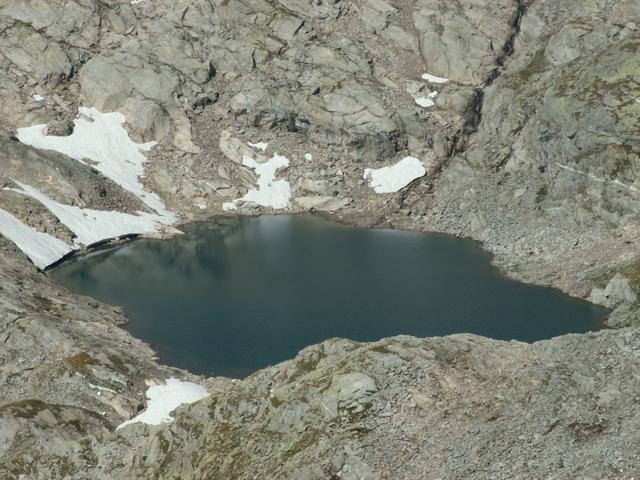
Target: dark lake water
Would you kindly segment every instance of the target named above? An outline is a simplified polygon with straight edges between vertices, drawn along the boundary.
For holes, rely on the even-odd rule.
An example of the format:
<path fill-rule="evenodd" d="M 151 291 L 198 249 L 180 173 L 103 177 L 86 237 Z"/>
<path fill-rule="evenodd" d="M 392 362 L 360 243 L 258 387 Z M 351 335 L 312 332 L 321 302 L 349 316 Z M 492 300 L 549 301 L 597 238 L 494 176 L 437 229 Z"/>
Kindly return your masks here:
<path fill-rule="evenodd" d="M 309 216 L 265 216 L 247 219 L 222 219 L 216 222 L 186 226 L 186 235 L 169 240 L 141 240 L 66 262 L 50 273 L 54 278 L 72 290 L 106 302 L 125 306 L 131 321 L 126 327 L 133 335 L 152 344 L 166 363 L 199 373 L 242 377 L 260 368 L 291 358 L 302 348 L 332 337 L 369 341 L 404 333 L 421 337 L 469 332 L 499 339 L 516 339 L 529 342 L 571 332 L 581 332 L 600 329 L 608 311 L 554 290 L 508 281 L 490 263 L 491 258 L 475 242 L 441 235 L 397 231 L 348 228 Z"/>

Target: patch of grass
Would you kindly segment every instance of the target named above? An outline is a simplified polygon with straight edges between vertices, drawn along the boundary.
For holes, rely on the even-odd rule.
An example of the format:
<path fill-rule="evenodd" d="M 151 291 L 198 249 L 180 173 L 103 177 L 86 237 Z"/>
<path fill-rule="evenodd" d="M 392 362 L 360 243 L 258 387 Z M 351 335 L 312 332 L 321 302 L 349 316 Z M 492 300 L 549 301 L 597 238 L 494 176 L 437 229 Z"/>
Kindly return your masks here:
<path fill-rule="evenodd" d="M 547 197 L 548 193 L 548 187 L 544 184 L 536 193 L 535 202 L 536 204 L 540 204 Z"/>
<path fill-rule="evenodd" d="M 71 373 L 76 373 L 85 374 L 89 373 L 89 366 L 97 364 L 97 361 L 93 358 L 86 352 L 82 352 L 70 357 L 66 357 L 64 361 Z"/>
<path fill-rule="evenodd" d="M 302 438 L 283 453 L 281 459 L 282 463 L 289 461 L 297 455 L 303 452 L 307 449 L 317 444 L 320 440 L 320 432 L 313 430 L 303 436 Z"/>
<path fill-rule="evenodd" d="M 114 354 L 110 354 L 106 357 L 110 360 L 114 367 L 117 371 L 126 375 L 130 372 L 126 365 L 124 361 L 118 356 Z"/>
<path fill-rule="evenodd" d="M 281 400 L 275 397 L 270 397 L 270 401 L 273 407 L 275 408 L 279 408 L 283 403 Z"/>
<path fill-rule="evenodd" d="M 539 49 L 536 53 L 528 65 L 516 74 L 518 79 L 522 82 L 528 82 L 533 76 L 538 74 L 544 72 L 548 65 L 545 55 L 544 49 Z"/>

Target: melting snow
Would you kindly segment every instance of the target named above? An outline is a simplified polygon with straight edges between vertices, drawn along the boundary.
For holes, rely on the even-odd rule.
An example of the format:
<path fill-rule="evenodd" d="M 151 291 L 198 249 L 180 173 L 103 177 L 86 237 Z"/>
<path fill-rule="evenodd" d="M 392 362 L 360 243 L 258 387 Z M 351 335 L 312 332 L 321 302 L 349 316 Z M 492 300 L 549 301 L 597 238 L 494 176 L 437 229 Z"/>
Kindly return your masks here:
<path fill-rule="evenodd" d="M 426 73 L 422 75 L 422 79 L 430 83 L 441 84 L 443 84 L 449 82 L 449 79 L 444 78 L 435 76 L 427 73 Z"/>
<path fill-rule="evenodd" d="M 157 425 L 164 423 L 170 422 L 174 419 L 169 414 L 182 404 L 191 404 L 210 395 L 203 386 L 194 383 L 181 381 L 174 378 L 169 378 L 164 385 L 158 385 L 152 386 L 147 390 L 146 395 L 148 400 L 146 410 L 130 420 L 124 422 L 117 427 L 118 430 L 130 424 L 139 422 L 151 425 Z"/>
<path fill-rule="evenodd" d="M 47 125 L 38 125 L 18 129 L 18 140 L 39 149 L 52 150 L 62 153 L 83 163 L 90 163 L 103 174 L 138 197 L 148 206 L 172 222 L 176 219 L 175 215 L 167 210 L 161 199 L 155 194 L 146 192 L 139 178 L 143 176 L 146 159 L 142 152 L 148 152 L 157 142 L 138 144 L 133 141 L 124 127 L 125 117 L 118 112 L 102 113 L 96 109 L 82 107 L 78 110 L 80 114 L 76 119 L 73 133 L 68 137 L 48 136 L 43 133 Z"/>
<path fill-rule="evenodd" d="M 154 214 L 142 213 L 135 215 L 114 211 L 101 211 L 62 204 L 50 198 L 35 188 L 16 181 L 21 189 L 8 189 L 32 197 L 41 203 L 48 209 L 77 236 L 76 241 L 76 246 L 88 246 L 104 240 L 130 234 L 153 233 L 161 223 L 166 222 L 164 218 Z"/>
<path fill-rule="evenodd" d="M 268 146 L 268 144 L 263 142 L 254 143 L 248 142 L 248 145 L 251 147 L 261 151 L 265 152 Z"/>
<path fill-rule="evenodd" d="M 257 189 L 252 189 L 243 197 L 227 203 L 223 205 L 223 210 L 235 210 L 239 201 L 252 202 L 258 205 L 278 209 L 286 208 L 289 204 L 290 198 L 290 187 L 289 182 L 283 179 L 276 180 L 275 176 L 278 169 L 289 166 L 289 161 L 286 157 L 276 154 L 265 163 L 258 163 L 252 158 L 247 156 L 243 156 L 243 165 L 248 167 L 254 169 L 258 176 L 257 185 Z"/>
<path fill-rule="evenodd" d="M 377 169 L 365 169 L 364 178 L 370 180 L 370 186 L 374 189 L 376 193 L 389 193 L 396 192 L 408 185 L 412 181 L 425 175 L 426 171 L 421 161 L 414 157 L 405 157 L 394 165 Z"/>
<path fill-rule="evenodd" d="M 435 103 L 433 99 L 438 95 L 438 92 L 433 92 L 429 93 L 427 97 L 419 97 L 415 98 L 415 101 L 419 106 L 427 108 L 435 105 Z"/>
<path fill-rule="evenodd" d="M 73 250 L 73 248 L 62 241 L 50 235 L 41 232 L 23 223 L 18 219 L 4 210 L 0 209 L 0 233 L 16 244 L 33 262 L 37 267 L 42 269 L 58 260 Z"/>
<path fill-rule="evenodd" d="M 85 164 L 90 164 L 107 177 L 135 195 L 156 213 L 139 212 L 135 214 L 112 211 L 102 211 L 61 204 L 34 188 L 16 181 L 19 188 L 9 189 L 36 199 L 47 208 L 77 236 L 73 247 L 50 235 L 42 233 L 26 225 L 5 211 L 0 215 L 0 232 L 15 243 L 39 268 L 44 268 L 78 247 L 91 245 L 100 241 L 131 234 L 153 233 L 162 226 L 173 223 L 177 217 L 165 207 L 164 203 L 156 194 L 145 191 L 139 179 L 143 176 L 146 159 L 142 152 L 148 152 L 156 143 L 137 144 L 133 141 L 124 127 L 125 117 L 119 113 L 102 113 L 95 109 L 80 107 L 72 135 L 66 137 L 48 136 L 44 134 L 46 125 L 38 125 L 18 129 L 18 140 L 36 148 L 57 151 Z"/>

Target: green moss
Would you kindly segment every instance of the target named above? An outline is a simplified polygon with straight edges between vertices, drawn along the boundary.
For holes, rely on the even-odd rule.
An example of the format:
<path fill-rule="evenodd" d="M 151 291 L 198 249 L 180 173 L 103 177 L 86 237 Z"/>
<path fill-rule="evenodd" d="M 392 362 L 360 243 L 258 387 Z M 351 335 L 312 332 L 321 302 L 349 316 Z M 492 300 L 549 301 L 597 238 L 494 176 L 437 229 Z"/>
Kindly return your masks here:
<path fill-rule="evenodd" d="M 536 193 L 535 202 L 536 204 L 540 204 L 547 197 L 548 193 L 548 187 L 544 184 Z"/>
<path fill-rule="evenodd" d="M 284 452 L 281 458 L 283 464 L 287 462 L 310 447 L 317 444 L 320 439 L 320 433 L 317 431 L 311 431 L 303 437 L 290 448 Z"/>
<path fill-rule="evenodd" d="M 312 359 L 300 359 L 295 364 L 295 369 L 293 374 L 287 376 L 287 380 L 291 382 L 304 376 L 310 373 L 315 369 L 317 365 L 319 360 L 315 361 Z"/>
<path fill-rule="evenodd" d="M 518 72 L 517 71 L 516 78 L 521 82 L 528 82 L 532 77 L 541 73 L 548 67 L 548 63 L 545 57 L 544 49 L 539 49 L 535 54 L 529 64 L 524 68 Z"/>
<path fill-rule="evenodd" d="M 126 365 L 124 361 L 118 356 L 113 354 L 108 354 L 108 358 L 113 365 L 115 369 L 121 373 L 125 374 L 129 374 L 129 370 Z"/>

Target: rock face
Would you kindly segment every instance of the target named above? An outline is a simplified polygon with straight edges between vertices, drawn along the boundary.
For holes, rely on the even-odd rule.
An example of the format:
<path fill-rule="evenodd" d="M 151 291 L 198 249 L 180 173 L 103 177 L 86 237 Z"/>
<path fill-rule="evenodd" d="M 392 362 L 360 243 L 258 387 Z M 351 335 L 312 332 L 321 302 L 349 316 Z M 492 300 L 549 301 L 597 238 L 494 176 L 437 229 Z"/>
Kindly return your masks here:
<path fill-rule="evenodd" d="M 67 440 L 63 447 L 49 447 L 48 453 L 30 457 L 14 455 L 1 468 L 23 469 L 29 459 L 32 478 L 50 478 L 55 460 L 62 463 L 69 478 L 221 478 L 250 479 L 259 471 L 261 478 L 304 479 L 344 478 L 355 479 L 402 478 L 545 478 L 550 477 L 631 478 L 637 470 L 638 407 L 636 398 L 640 387 L 634 373 L 640 366 L 637 352 L 638 332 L 628 330 L 569 336 L 532 345 L 492 341 L 468 335 L 422 340 L 403 336 L 367 345 L 336 339 L 303 350 L 296 359 L 259 372 L 244 381 L 232 384 L 206 399 L 179 411 L 170 427 L 152 427 L 136 424 L 112 434 L 102 423 L 83 422 L 82 440 Z M 15 419 L 12 425 L 30 421 L 49 434 L 56 422 L 42 426 L 51 415 L 42 405 L 9 405 L 1 411 Z"/>
<path fill-rule="evenodd" d="M 521 14 L 522 4 L 516 0 L 497 0 L 489 2 L 460 1 L 446 2 L 439 0 L 420 0 L 416 3 L 413 15 L 415 27 L 418 33 L 421 56 L 428 71 L 466 85 L 476 86 L 485 82 L 492 72 L 508 53 L 509 43 L 513 34 L 513 27 Z"/>
<path fill-rule="evenodd" d="M 46 135 L 70 136 L 80 106 L 125 115 L 127 133 L 137 143 L 158 142 L 148 154 L 139 183 L 185 222 L 223 214 L 223 205 L 268 185 L 258 173 L 272 158 L 287 159 L 276 175 L 289 194 L 272 208 L 237 202 L 238 213 L 325 211 L 345 222 L 371 226 L 440 231 L 480 239 L 508 274 L 528 281 L 545 284 L 614 308 L 609 325 L 629 329 L 563 337 L 529 345 L 458 336 L 436 339 L 395 338 L 368 345 L 336 339 L 305 349 L 295 360 L 264 370 L 241 382 L 200 378 L 158 364 L 152 350 L 117 327 L 127 320 L 120 310 L 67 292 L 47 279 L 3 236 L 0 245 L 0 478 L 260 478 L 279 479 L 632 477 L 638 473 L 638 336 L 640 167 L 640 6 L 636 0 L 339 0 L 142 0 L 0 0 L 0 209 L 31 230 L 71 245 L 76 235 L 48 206 L 15 190 L 26 184 L 62 205 L 105 212 L 149 213 L 148 196 L 135 194 L 98 172 L 96 162 L 30 147 L 17 140 L 17 128 L 46 124 Z M 114 428 L 143 409 L 147 383 L 172 377 L 205 384 L 212 396 L 176 413 L 170 426 Z M 413 156 L 427 172 L 396 192 L 376 193 L 362 175 Z"/>
<path fill-rule="evenodd" d="M 638 368 L 637 333 L 626 331 L 573 336 L 532 345 L 497 342 L 466 335 L 425 341 L 403 336 L 367 345 L 346 341 L 331 341 L 303 350 L 296 359 L 255 374 L 240 385 L 185 410 L 172 428 L 152 434 L 141 451 L 133 456 L 133 476 L 168 478 L 251 478 L 258 470 L 264 478 L 485 478 L 608 477 L 630 478 L 637 471 L 638 453 L 628 447 L 637 435 L 637 382 L 628 383 L 629 373 Z M 153 463 L 143 460 L 152 445 L 163 445 Z M 597 374 L 591 370 L 596 363 L 600 366 Z"/>
<path fill-rule="evenodd" d="M 500 75 L 485 91 L 479 130 L 467 151 L 456 159 L 444 174 L 436 191 L 436 206 L 429 213 L 430 220 L 448 231 L 470 232 L 485 242 L 498 256 L 498 262 L 507 264 L 524 278 L 546 282 L 551 281 L 575 294 L 586 296 L 593 278 L 599 277 L 599 287 L 604 288 L 617 269 L 632 277 L 638 254 L 634 240 L 638 231 L 637 215 L 640 197 L 635 173 L 640 151 L 637 122 L 640 117 L 638 53 L 640 44 L 638 9 L 634 2 L 590 2 L 586 3 L 538 1 L 531 4 L 522 18 L 513 53 Z M 552 281 L 546 273 L 552 264 L 562 264 L 562 271 Z"/>

